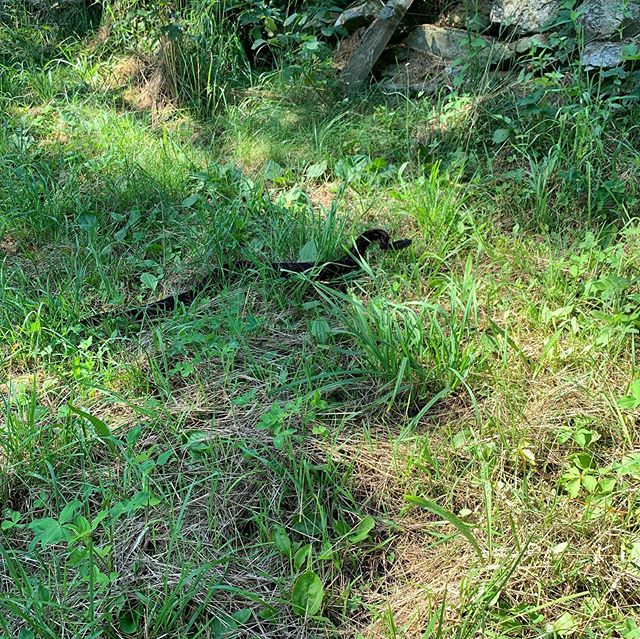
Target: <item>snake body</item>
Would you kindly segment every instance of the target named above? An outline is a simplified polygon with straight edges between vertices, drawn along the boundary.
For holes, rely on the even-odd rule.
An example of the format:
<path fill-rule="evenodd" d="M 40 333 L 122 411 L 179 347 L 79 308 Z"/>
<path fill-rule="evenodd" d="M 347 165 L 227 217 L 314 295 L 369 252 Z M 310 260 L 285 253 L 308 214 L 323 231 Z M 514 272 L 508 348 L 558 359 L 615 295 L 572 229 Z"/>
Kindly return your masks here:
<path fill-rule="evenodd" d="M 410 246 L 412 241 L 408 239 L 392 241 L 388 233 L 381 229 L 371 229 L 359 235 L 355 241 L 353 248 L 336 260 L 319 265 L 314 262 L 270 262 L 269 266 L 275 277 L 288 278 L 295 274 L 306 274 L 312 279 L 322 282 L 329 282 L 358 270 L 369 247 L 377 242 L 382 250 L 399 250 Z M 173 310 L 180 304 L 190 305 L 198 295 L 230 272 L 248 270 L 255 268 L 255 263 L 243 260 L 236 260 L 229 267 L 216 270 L 201 279 L 191 288 L 140 307 L 107 311 L 93 315 L 83 320 L 84 324 L 98 324 L 109 317 L 125 317 L 133 321 L 140 321 L 153 318 Z"/>

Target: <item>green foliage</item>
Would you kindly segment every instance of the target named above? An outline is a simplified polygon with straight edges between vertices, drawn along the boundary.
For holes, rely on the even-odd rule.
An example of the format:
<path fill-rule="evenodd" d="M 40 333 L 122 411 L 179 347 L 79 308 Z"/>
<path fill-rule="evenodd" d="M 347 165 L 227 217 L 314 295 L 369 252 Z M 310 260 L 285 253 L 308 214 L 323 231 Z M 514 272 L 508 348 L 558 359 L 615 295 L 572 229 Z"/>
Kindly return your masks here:
<path fill-rule="evenodd" d="M 222 109 L 233 91 L 252 84 L 252 64 L 259 67 L 281 65 L 287 75 L 303 75 L 309 84 L 321 81 L 317 65 L 329 57 L 330 50 L 324 40 L 335 35 L 333 8 L 329 6 L 307 6 L 303 2 L 297 10 L 288 2 L 221 2 L 217 0 L 190 0 L 177 6 L 169 2 L 150 3 L 143 0 L 113 0 L 108 9 L 112 39 L 126 46 L 132 41 L 152 51 L 159 51 L 158 60 L 163 72 L 165 88 L 175 100 L 191 108 L 202 117 L 209 117 Z"/>
<path fill-rule="evenodd" d="M 370 93 L 360 101 L 339 101 L 332 96 L 326 46 L 335 37 L 326 8 L 306 5 L 115 0 L 106 4 L 104 30 L 86 32 L 52 14 L 35 16 L 4 2 L 0 41 L 0 318 L 0 637 L 115 636 L 315 636 L 354 632 L 437 637 L 587 636 L 631 639 L 638 634 L 625 594 L 638 578 L 637 492 L 640 470 L 635 419 L 639 401 L 636 346 L 638 319 L 637 109 L 625 95 L 623 75 L 589 76 L 563 62 L 575 53 L 570 14 L 549 47 L 532 51 L 520 76 L 469 82 L 478 69 L 468 68 L 459 87 L 427 101 Z M 361 276 L 327 287 L 299 278 L 278 282 L 263 267 L 271 259 L 325 261 L 341 253 L 361 229 L 375 225 L 415 241 L 408 252 L 369 252 Z M 253 263 L 156 322 L 134 325 L 118 320 L 87 330 L 78 320 L 101 309 L 139 304 L 189 286 L 197 276 L 240 258 Z M 148 112 L 130 100 L 142 76 L 162 68 L 166 108 Z M 120 82 L 121 67 L 145 61 L 134 77 Z M 420 510 L 403 508 L 403 495 L 414 493 Z"/>
<path fill-rule="evenodd" d="M 258 56 L 263 48 L 267 48 L 273 57 L 285 63 L 306 65 L 317 61 L 322 54 L 326 55 L 330 53 L 330 49 L 322 39 L 334 36 L 340 31 L 332 25 L 335 21 L 335 6 L 327 2 L 316 6 L 311 3 L 297 3 L 299 7 L 283 2 L 262 2 L 244 3 L 238 15 L 238 24 L 248 30 L 251 41 L 251 47 Z"/>
<path fill-rule="evenodd" d="M 601 464 L 596 453 L 596 444 L 600 439 L 598 432 L 584 427 L 577 423 L 573 429 L 564 429 L 560 441 L 567 444 L 571 441 L 576 445 L 578 450 L 569 457 L 569 467 L 558 480 L 561 486 L 571 498 L 586 498 L 585 518 L 601 516 L 616 503 L 616 495 L 623 494 L 630 488 L 629 480 L 632 482 L 640 478 L 640 468 L 637 455 L 633 454 L 626 456 L 621 460 L 610 464 Z"/>
<path fill-rule="evenodd" d="M 320 609 L 324 595 L 324 590 L 322 582 L 318 576 L 312 571 L 308 571 L 299 576 L 293 584 L 291 595 L 291 602 L 294 612 L 298 615 L 306 617 L 315 615 Z"/>
<path fill-rule="evenodd" d="M 163 27 L 163 32 L 167 39 L 163 54 L 163 58 L 170 86 L 176 98 L 203 116 L 207 116 L 217 111 L 226 101 L 228 92 L 235 86 L 246 84 L 249 77 L 248 62 L 238 36 L 226 22 L 226 18 L 218 3 L 203 2 L 201 6 L 193 6 L 191 14 L 185 18 L 185 22 L 170 22 Z"/>
<path fill-rule="evenodd" d="M 469 542 L 473 547 L 481 562 L 483 559 L 483 555 L 479 544 L 475 537 L 471 531 L 471 527 L 453 513 L 434 502 L 417 496 L 406 496 L 405 499 L 410 503 L 419 507 L 427 509 L 440 517 L 456 528 Z"/>
<path fill-rule="evenodd" d="M 400 304 L 382 298 L 375 298 L 365 303 L 354 297 L 345 296 L 327 289 L 320 290 L 344 328 L 333 332 L 351 340 L 353 345 L 348 353 L 359 360 L 359 367 L 364 374 L 379 377 L 383 383 L 380 400 L 392 404 L 399 396 L 409 403 L 419 401 L 426 411 L 435 402 L 465 384 L 477 364 L 474 333 L 477 316 L 475 286 L 471 273 L 471 262 L 469 262 L 462 281 L 447 281 L 442 287 L 443 305 L 418 301 Z"/>

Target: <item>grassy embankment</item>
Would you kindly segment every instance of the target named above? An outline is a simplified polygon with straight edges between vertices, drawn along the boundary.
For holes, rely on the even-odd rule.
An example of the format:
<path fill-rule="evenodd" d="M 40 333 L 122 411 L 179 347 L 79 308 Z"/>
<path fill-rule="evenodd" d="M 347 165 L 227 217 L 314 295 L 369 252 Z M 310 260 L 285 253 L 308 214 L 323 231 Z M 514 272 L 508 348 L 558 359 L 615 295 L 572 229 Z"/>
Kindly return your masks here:
<path fill-rule="evenodd" d="M 252 80 L 209 115 L 175 104 L 149 110 L 138 57 L 88 37 L 62 40 L 56 31 L 13 24 L 0 29 L 0 336 L 1 428 L 0 637 L 150 637 L 289 636 L 438 637 L 634 637 L 640 590 L 640 444 L 635 333 L 640 320 L 638 190 L 639 108 L 593 95 L 580 74 L 567 83 L 483 79 L 482 89 L 415 101 L 374 94 L 360 104 L 336 101 L 325 87 L 317 94 L 275 72 Z M 304 281 L 277 282 L 260 272 L 261 261 L 332 256 L 362 229 L 374 225 L 415 240 L 410 252 L 369 255 L 370 271 L 340 292 Z M 115 320 L 95 329 L 81 327 L 80 318 L 105 308 L 134 305 L 188 285 L 194 274 L 236 256 L 256 260 L 256 272 L 237 274 L 159 322 L 138 327 Z"/>

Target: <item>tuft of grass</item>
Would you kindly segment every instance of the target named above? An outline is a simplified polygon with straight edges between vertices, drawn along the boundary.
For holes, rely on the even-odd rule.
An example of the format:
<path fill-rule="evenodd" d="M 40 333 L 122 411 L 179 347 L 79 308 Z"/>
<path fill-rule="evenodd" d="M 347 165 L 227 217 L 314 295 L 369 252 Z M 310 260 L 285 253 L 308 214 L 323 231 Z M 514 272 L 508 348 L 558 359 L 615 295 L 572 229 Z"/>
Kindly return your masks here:
<path fill-rule="evenodd" d="M 366 379 L 378 378 L 381 383 L 376 401 L 392 405 L 401 399 L 409 406 L 420 404 L 419 416 L 427 412 L 435 402 L 454 392 L 460 386 L 468 388 L 466 381 L 476 365 L 475 336 L 477 317 L 476 297 L 469 261 L 463 282 L 449 281 L 443 285 L 439 304 L 419 300 L 396 304 L 381 296 L 364 302 L 355 297 L 337 293 L 330 289 L 322 289 L 323 298 L 330 304 L 339 326 L 334 332 L 339 337 L 346 337 L 349 341 L 339 348 L 357 364 L 349 366 L 344 373 L 348 378 L 358 374 Z"/>

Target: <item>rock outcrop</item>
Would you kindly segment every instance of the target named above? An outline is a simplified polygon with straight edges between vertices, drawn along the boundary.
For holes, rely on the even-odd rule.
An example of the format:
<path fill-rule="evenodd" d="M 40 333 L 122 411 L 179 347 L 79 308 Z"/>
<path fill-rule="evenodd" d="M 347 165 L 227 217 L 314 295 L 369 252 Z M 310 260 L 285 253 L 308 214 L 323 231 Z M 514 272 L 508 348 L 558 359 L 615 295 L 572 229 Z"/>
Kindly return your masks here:
<path fill-rule="evenodd" d="M 534 35 L 522 37 L 512 42 L 507 45 L 510 50 L 517 55 L 521 55 L 536 51 L 542 48 L 547 48 L 549 45 L 549 37 L 545 34 L 534 34 Z"/>
<path fill-rule="evenodd" d="M 490 13 L 491 21 L 503 27 L 507 27 L 519 34 L 526 34 L 543 32 L 560 14 L 563 4 L 561 0 L 494 0 Z"/>
<path fill-rule="evenodd" d="M 584 69 L 594 70 L 637 65 L 640 59 L 640 0 L 578 0 L 570 16 L 564 0 L 454 0 L 438 14 L 430 17 L 424 6 L 414 15 L 407 13 L 398 31 L 407 33 L 402 44 L 404 53 L 380 56 L 382 62 L 394 56 L 397 65 L 388 66 L 385 75 L 391 78 L 394 86 L 424 86 L 424 82 L 433 80 L 432 74 L 440 78 L 449 77 L 462 67 L 456 63 L 472 59 L 484 65 L 496 67 L 505 63 L 517 64 L 535 60 L 536 68 L 579 59 Z M 343 12 L 336 24 L 351 32 L 356 26 L 367 25 L 388 10 L 382 0 L 368 0 Z M 417 14 L 428 23 L 411 27 Z M 416 61 L 406 52 L 419 52 L 423 57 Z M 424 75 L 423 70 L 431 65 L 437 73 Z M 412 0 L 387 0 L 389 6 L 398 1 L 411 4 Z M 404 57 L 410 61 L 397 64 Z M 617 76 L 626 77 L 622 69 Z M 369 32 L 373 26 L 361 31 Z"/>
<path fill-rule="evenodd" d="M 584 68 L 588 70 L 597 69 L 608 69 L 623 66 L 627 61 L 632 59 L 640 53 L 640 37 L 639 39 L 619 42 L 594 41 L 586 44 L 580 55 L 580 59 Z"/>
<path fill-rule="evenodd" d="M 459 2 L 447 8 L 437 21 L 437 26 L 458 28 L 481 33 L 491 27 L 491 16 L 492 0 L 475 0 L 472 2 Z"/>
<path fill-rule="evenodd" d="M 446 61 L 451 61 L 467 57 L 473 53 L 479 61 L 484 62 L 498 63 L 510 58 L 513 54 L 506 45 L 490 37 L 473 34 L 463 30 L 432 25 L 421 25 L 412 31 L 403 43 L 409 48 L 426 52 Z"/>
<path fill-rule="evenodd" d="M 579 16 L 578 22 L 583 27 L 585 42 L 611 40 L 617 40 L 636 35 L 640 32 L 640 0 L 587 0 L 578 8 Z"/>
<path fill-rule="evenodd" d="M 362 27 L 367 26 L 375 20 L 384 4 L 381 0 L 372 0 L 347 9 L 341 13 L 334 26 L 344 28 L 349 34 Z"/>

